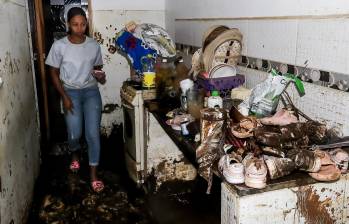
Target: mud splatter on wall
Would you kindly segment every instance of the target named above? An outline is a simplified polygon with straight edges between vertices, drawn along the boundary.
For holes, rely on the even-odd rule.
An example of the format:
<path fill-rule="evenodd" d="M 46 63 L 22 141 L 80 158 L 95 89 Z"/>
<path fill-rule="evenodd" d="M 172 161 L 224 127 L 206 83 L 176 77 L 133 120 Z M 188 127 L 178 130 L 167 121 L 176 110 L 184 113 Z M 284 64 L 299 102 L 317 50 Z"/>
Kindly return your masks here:
<path fill-rule="evenodd" d="M 330 206 L 332 202 L 330 198 L 325 199 L 324 201 L 320 201 L 320 196 L 311 188 L 313 187 L 306 186 L 304 187 L 300 187 L 299 191 L 297 193 L 298 202 L 297 205 L 298 209 L 301 214 L 305 219 L 307 223 L 311 224 L 324 223 L 329 224 L 334 223 L 334 221 L 331 217 L 326 208 Z"/>
<path fill-rule="evenodd" d="M 35 180 L 38 174 L 40 161 L 39 154 L 39 137 L 36 106 L 33 81 L 27 26 L 27 16 L 24 1 L 16 1 L 16 3 L 9 1 L 0 1 L 0 29 L 3 33 L 0 37 L 0 76 L 3 80 L 3 84 L 0 88 L 0 166 L 1 186 L 0 193 L 1 223 L 22 223 L 25 219 L 31 202 Z"/>

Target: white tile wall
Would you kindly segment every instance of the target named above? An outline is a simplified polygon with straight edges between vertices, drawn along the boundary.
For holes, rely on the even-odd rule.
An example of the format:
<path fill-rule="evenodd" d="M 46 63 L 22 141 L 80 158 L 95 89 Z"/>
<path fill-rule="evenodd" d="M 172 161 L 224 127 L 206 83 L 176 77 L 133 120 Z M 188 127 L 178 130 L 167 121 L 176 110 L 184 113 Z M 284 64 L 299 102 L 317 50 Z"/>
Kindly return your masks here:
<path fill-rule="evenodd" d="M 113 10 L 161 10 L 161 11 L 165 10 L 165 0 L 119 0 L 115 1 L 107 0 L 90 0 L 90 6 L 91 4 L 93 10 L 104 10 L 108 11 Z"/>
<path fill-rule="evenodd" d="M 296 52 L 297 30 L 298 20 L 252 20 L 248 22 L 248 27 L 247 42 L 245 42 L 248 47 L 247 55 L 253 57 L 267 59 L 291 64 L 295 64 Z"/>
<path fill-rule="evenodd" d="M 242 54 L 250 57 L 259 58 L 295 65 L 304 66 L 305 61 L 308 61 L 308 67 L 320 70 L 340 73 L 349 75 L 349 19 L 341 19 L 296 19 L 242 20 L 230 20 L 180 21 L 175 21 L 175 38 L 177 43 L 196 46 L 201 46 L 202 39 L 202 35 L 208 27 L 219 24 L 231 27 L 239 28 L 243 35 L 243 47 Z"/>
<path fill-rule="evenodd" d="M 243 35 L 244 40 L 243 45 L 242 54 L 245 55 L 247 54 L 247 49 L 248 25 L 248 20 L 219 20 L 209 21 L 175 21 L 175 39 L 177 43 L 182 43 L 187 45 L 191 45 L 199 47 L 201 46 L 203 33 L 211 26 L 219 24 L 220 25 L 225 25 L 232 28 L 238 28 Z"/>
<path fill-rule="evenodd" d="M 186 22 L 183 22 L 178 25 L 176 23 L 175 28 L 175 38 L 176 42 L 181 43 L 186 43 L 189 45 L 190 45 L 189 43 L 192 43 L 192 40 L 190 38 L 190 34 L 192 31 L 190 29 L 190 23 Z M 196 44 L 195 42 L 195 46 L 198 46 L 197 42 Z"/>
<path fill-rule="evenodd" d="M 232 18 L 240 17 L 287 16 L 310 15 L 319 15 L 342 14 L 348 13 L 349 9 L 349 1 L 345 0 L 281 0 L 248 0 L 250 1 L 242 0 L 214 0 L 216 1 L 208 0 L 166 0 L 168 4 L 168 8 L 176 12 L 178 18 L 218 18 L 227 17 Z"/>
<path fill-rule="evenodd" d="M 348 64 L 349 58 L 349 19 L 321 19 L 317 20 L 303 20 L 299 21 L 299 25 L 297 43 L 297 50 L 296 65 L 302 65 L 307 59 L 309 63 L 309 67 L 316 68 L 328 71 L 342 72 L 343 73 L 349 74 L 349 68 Z"/>

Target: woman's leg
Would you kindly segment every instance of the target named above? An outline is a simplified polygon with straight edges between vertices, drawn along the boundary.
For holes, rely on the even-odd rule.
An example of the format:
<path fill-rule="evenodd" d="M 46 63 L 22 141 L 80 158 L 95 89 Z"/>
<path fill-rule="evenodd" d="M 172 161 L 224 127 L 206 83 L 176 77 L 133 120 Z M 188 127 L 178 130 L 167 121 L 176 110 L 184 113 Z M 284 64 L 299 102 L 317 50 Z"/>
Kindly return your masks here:
<path fill-rule="evenodd" d="M 81 94 L 80 90 L 76 90 L 66 89 L 66 91 L 67 95 L 71 98 L 73 105 L 73 107 L 72 112 L 65 112 L 65 119 L 67 128 L 68 138 L 68 142 L 69 148 L 72 153 L 72 161 L 78 161 L 79 157 L 77 151 L 81 149 L 80 142 L 79 143 L 82 133 L 82 121 L 83 117 L 81 101 Z"/>
<path fill-rule="evenodd" d="M 91 170 L 90 175 L 91 173 L 91 181 L 97 180 L 97 166 L 99 165 L 100 151 L 100 127 L 101 117 L 102 103 L 100 93 L 98 88 L 88 88 L 84 90 L 83 107 L 85 122 L 85 135 L 88 146 L 89 165 Z"/>

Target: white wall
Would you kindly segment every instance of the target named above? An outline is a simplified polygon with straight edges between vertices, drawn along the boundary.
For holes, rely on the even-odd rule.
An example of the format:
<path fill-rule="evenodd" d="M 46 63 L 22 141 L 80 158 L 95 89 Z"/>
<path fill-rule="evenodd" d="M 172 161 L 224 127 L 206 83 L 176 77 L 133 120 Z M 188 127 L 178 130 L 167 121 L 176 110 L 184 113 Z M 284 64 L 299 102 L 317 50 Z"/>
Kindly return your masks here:
<path fill-rule="evenodd" d="M 142 10 L 140 11 L 149 10 L 153 11 L 155 10 L 159 10 L 163 11 L 165 8 L 165 4 L 164 0 L 92 0 L 91 3 L 94 10 Z"/>
<path fill-rule="evenodd" d="M 343 14 L 349 13 L 349 2 L 345 0 L 334 0 L 330 1 L 326 0 L 251 0 L 248 1 L 244 0 L 218 0 L 214 1 L 210 0 L 166 0 L 166 9 L 169 10 L 175 11 L 176 18 L 226 18 L 249 17 L 264 17 L 287 16 L 312 15 L 320 15 Z"/>
<path fill-rule="evenodd" d="M 104 40 L 101 45 L 104 63 L 104 69 L 107 75 L 107 84 L 100 86 L 101 93 L 102 95 L 103 105 L 110 104 L 117 104 L 118 106 L 110 113 L 103 113 L 102 118 L 102 126 L 105 132 L 109 135 L 113 124 L 117 124 L 122 122 L 122 112 L 120 107 L 121 103 L 120 94 L 120 88 L 125 80 L 130 77 L 129 74 L 129 66 L 125 58 L 117 53 L 113 54 L 108 52 L 108 46 L 114 42 L 111 40 L 119 30 L 123 28 L 125 23 L 132 20 L 136 21 L 138 23 L 152 23 L 165 27 L 165 13 L 164 8 L 165 4 L 164 0 L 138 0 L 126 1 L 92 0 L 91 4 L 93 20 L 93 32 L 98 33 L 99 32 Z"/>
<path fill-rule="evenodd" d="M 189 1 L 181 0 L 174 1 L 166 0 L 166 24 L 168 29 L 175 34 L 176 42 L 200 47 L 203 32 L 211 25 L 220 24 L 239 28 L 243 34 L 243 55 L 297 65 L 303 65 L 308 60 L 308 68 L 320 69 L 326 71 L 349 74 L 349 44 L 348 40 L 349 32 L 349 2 L 342 0 L 331 1 L 321 0 L 285 0 L 281 1 L 273 0 L 266 0 L 262 1 L 256 0 L 247 1 L 241 0 L 220 0 L 216 1 L 202 0 L 193 0 Z"/>
<path fill-rule="evenodd" d="M 39 149 L 39 133 L 37 119 L 36 105 L 32 72 L 32 66 L 30 54 L 27 25 L 27 14 L 24 0 L 8 1 L 4 1 L 0 0 L 0 29 L 2 33 L 0 36 L 0 75 L 3 79 L 4 83 L 0 90 L 0 175 L 1 179 L 0 200 L 0 204 L 1 224 L 16 223 L 24 223 L 32 199 L 35 180 L 38 174 L 40 162 Z"/>

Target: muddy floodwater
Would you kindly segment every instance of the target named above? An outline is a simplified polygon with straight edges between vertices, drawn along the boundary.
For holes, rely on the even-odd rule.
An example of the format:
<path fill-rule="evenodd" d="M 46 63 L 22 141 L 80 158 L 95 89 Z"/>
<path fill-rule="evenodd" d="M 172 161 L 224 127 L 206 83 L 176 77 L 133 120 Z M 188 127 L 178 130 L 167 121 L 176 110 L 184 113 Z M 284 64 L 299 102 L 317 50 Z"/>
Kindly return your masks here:
<path fill-rule="evenodd" d="M 56 224 L 80 223 L 87 224 L 120 223 L 137 223 L 141 224 L 150 223 L 211 223 L 209 224 L 220 223 L 220 186 L 218 182 L 214 186 L 211 195 L 206 195 L 206 182 L 201 179 L 186 183 L 178 182 L 166 183 L 155 193 L 145 193 L 144 188 L 138 188 L 129 178 L 125 169 L 122 148 L 122 135 L 120 127 L 115 127 L 110 138 L 102 137 L 101 161 L 99 175 L 106 185 L 104 191 L 98 194 L 91 190 L 88 171 L 88 161 L 86 157 L 86 149 L 82 150 L 81 170 L 76 174 L 71 173 L 68 168 L 70 157 L 63 147 L 50 149 L 43 153 L 43 160 L 40 175 L 35 187 L 34 201 L 29 216 L 28 224 L 41 224 L 45 223 Z"/>

